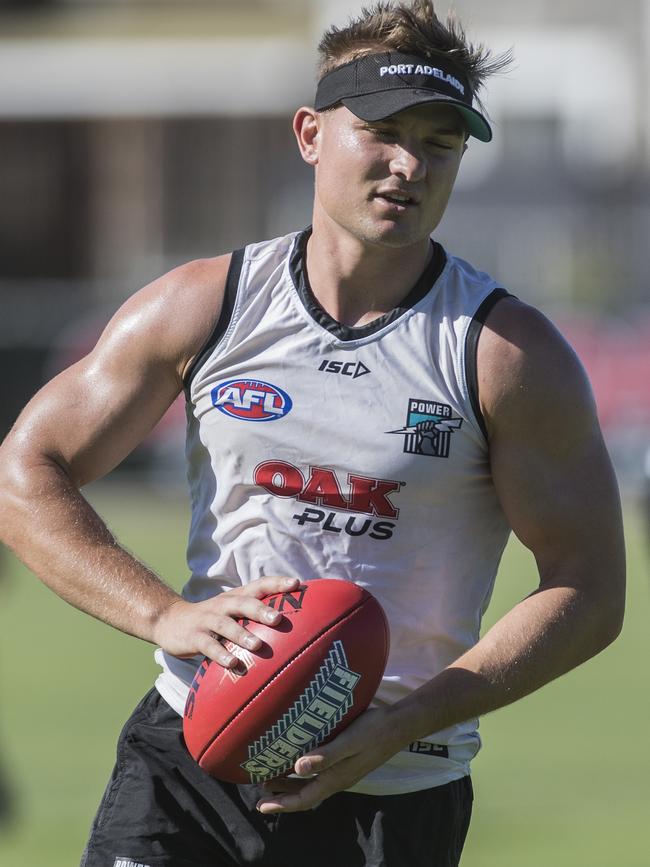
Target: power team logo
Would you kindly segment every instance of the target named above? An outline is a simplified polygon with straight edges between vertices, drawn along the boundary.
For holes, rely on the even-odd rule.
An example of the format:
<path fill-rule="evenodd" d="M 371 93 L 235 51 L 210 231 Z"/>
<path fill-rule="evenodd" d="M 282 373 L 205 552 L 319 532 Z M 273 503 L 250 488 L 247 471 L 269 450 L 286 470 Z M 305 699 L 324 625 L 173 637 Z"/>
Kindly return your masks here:
<path fill-rule="evenodd" d="M 240 766 L 250 774 L 251 782 L 258 783 L 290 769 L 299 755 L 316 747 L 330 734 L 354 704 L 354 690 L 362 676 L 349 668 L 343 643 L 337 640 L 332 645 L 319 670 L 309 685 L 282 717 L 263 735 L 248 747 L 248 759 Z"/>
<path fill-rule="evenodd" d="M 276 420 L 285 416 L 291 411 L 293 404 L 289 395 L 277 386 L 266 382 L 254 379 L 235 379 L 217 385 L 211 392 L 212 404 L 221 412 L 231 417 L 249 421 L 260 422 Z"/>
<path fill-rule="evenodd" d="M 452 433 L 460 428 L 462 424 L 462 418 L 452 417 L 452 411 L 451 406 L 431 401 L 410 398 L 408 405 L 406 426 L 401 429 L 385 432 L 391 434 L 401 434 L 404 438 L 404 453 L 448 458 Z"/>

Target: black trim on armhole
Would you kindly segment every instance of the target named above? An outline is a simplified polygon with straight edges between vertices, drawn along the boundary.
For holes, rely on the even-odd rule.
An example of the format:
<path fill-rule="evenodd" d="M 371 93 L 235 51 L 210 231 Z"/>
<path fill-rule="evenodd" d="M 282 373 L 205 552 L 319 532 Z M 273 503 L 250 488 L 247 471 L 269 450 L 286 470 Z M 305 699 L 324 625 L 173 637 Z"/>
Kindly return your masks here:
<path fill-rule="evenodd" d="M 480 334 L 489 314 L 497 303 L 505 297 L 515 297 L 502 288 L 496 288 L 483 300 L 471 321 L 466 335 L 465 348 L 465 371 L 469 397 L 472 410 L 487 441 L 488 437 L 486 425 L 481 411 L 478 392 L 477 355 L 478 342 Z"/>
<path fill-rule="evenodd" d="M 189 391 L 194 375 L 225 333 L 230 323 L 234 309 L 244 257 L 245 248 L 233 251 L 226 280 L 224 295 L 221 311 L 216 324 L 209 338 L 194 359 L 187 372 L 184 379 L 185 394 L 189 397 Z"/>

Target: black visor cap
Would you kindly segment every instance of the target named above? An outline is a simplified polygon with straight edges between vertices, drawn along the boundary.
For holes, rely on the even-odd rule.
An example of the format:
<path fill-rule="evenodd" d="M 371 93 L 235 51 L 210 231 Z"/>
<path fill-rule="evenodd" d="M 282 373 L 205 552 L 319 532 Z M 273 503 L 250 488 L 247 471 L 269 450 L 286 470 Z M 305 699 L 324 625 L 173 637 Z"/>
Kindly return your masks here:
<path fill-rule="evenodd" d="M 368 55 L 343 65 L 327 73 L 318 84 L 315 102 L 316 110 L 321 111 L 341 103 L 359 118 L 368 121 L 378 121 L 417 105 L 438 103 L 453 106 L 461 114 L 469 135 L 485 142 L 492 140 L 492 131 L 485 117 L 471 105 L 473 96 L 467 79 L 463 72 L 445 56 L 438 56 L 433 60 L 392 51 L 379 54 Z"/>

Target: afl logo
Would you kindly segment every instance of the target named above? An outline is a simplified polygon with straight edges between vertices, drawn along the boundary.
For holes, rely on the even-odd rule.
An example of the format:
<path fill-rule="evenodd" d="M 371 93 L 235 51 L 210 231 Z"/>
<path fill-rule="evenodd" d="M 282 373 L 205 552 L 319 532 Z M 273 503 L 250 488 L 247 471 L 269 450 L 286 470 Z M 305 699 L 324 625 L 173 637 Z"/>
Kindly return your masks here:
<path fill-rule="evenodd" d="M 292 401 L 288 394 L 278 387 L 266 382 L 252 379 L 236 379 L 217 385 L 211 392 L 212 403 L 220 411 L 229 416 L 240 419 L 258 422 L 276 420 L 288 414 L 292 408 Z"/>

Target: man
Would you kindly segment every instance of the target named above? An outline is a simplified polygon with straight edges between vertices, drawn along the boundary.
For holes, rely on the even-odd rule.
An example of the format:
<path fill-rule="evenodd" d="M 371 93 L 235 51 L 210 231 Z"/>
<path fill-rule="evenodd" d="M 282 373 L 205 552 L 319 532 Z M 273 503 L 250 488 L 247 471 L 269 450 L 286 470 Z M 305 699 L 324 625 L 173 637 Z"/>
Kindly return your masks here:
<path fill-rule="evenodd" d="M 66 600 L 117 628 L 156 644 L 163 673 L 122 731 L 117 765 L 96 819 L 83 862 L 86 867 L 184 865 L 457 865 L 472 810 L 469 762 L 478 750 L 477 717 L 518 699 L 601 651 L 622 628 L 624 569 L 619 499 L 587 381 L 574 355 L 546 319 L 429 239 L 445 210 L 469 137 L 490 141 L 491 129 L 473 100 L 481 81 L 501 63 L 467 45 L 460 25 L 437 20 L 430 1 L 378 5 L 343 30 L 331 29 L 321 43 L 322 69 L 314 107 L 301 107 L 293 121 L 300 153 L 315 172 L 313 228 L 213 259 L 188 263 L 144 288 L 123 305 L 90 355 L 49 384 L 29 404 L 3 447 L 2 521 L 4 538 L 35 572 Z M 202 773 L 182 744 L 181 715 L 190 680 L 202 654 L 227 667 L 237 663 L 224 640 L 254 652 L 260 645 L 236 619 L 279 621 L 260 597 L 324 576 L 359 582 L 376 594 L 388 614 L 392 644 L 386 675 L 373 706 L 333 742 L 297 760 L 293 776 L 259 787 L 224 785 Z M 181 598 L 121 547 L 79 493 L 79 487 L 111 470 L 145 436 L 183 387 L 189 403 L 188 454 L 193 513 L 188 554 L 192 576 Z M 480 623 L 510 529 L 532 550 L 538 563 L 540 585 L 479 640 Z"/>

